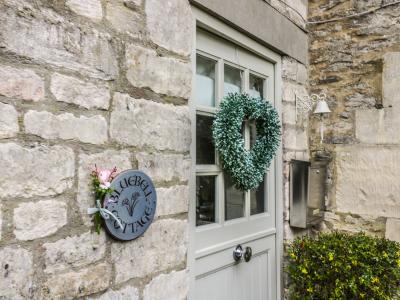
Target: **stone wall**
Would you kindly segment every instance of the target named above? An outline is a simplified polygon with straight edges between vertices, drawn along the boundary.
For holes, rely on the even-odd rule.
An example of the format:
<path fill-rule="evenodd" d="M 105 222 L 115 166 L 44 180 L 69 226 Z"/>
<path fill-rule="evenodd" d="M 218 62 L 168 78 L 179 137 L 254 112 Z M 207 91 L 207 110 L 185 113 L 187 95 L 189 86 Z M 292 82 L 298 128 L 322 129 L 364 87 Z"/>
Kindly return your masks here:
<path fill-rule="evenodd" d="M 161 5 L 159 0 L 34 0 L 3 0 L 0 5 L 0 168 L 3 172 L 0 183 L 0 299 L 11 299 L 169 299 L 185 299 L 187 291 L 188 273 L 186 260 L 188 227 L 187 216 L 189 195 L 188 180 L 190 165 L 189 149 L 191 138 L 188 101 L 191 91 L 192 70 L 189 59 L 193 38 L 191 10 L 187 0 L 167 0 Z M 135 168 L 143 170 L 155 181 L 158 197 L 156 219 L 144 236 L 134 242 L 122 243 L 112 240 L 103 233 L 96 235 L 86 209 L 94 203 L 89 176 L 94 164 L 104 167 Z M 308 159 L 308 119 L 296 115 L 295 96 L 307 95 L 307 66 L 287 56 L 282 56 L 283 157 L 283 190 L 285 239 L 291 239 L 295 233 L 288 226 L 289 192 L 289 163 L 292 158 Z M 265 0 L 302 29 L 306 27 L 307 4 L 305 0 Z"/>
<path fill-rule="evenodd" d="M 325 223 L 327 230 L 337 229 L 350 232 L 362 231 L 400 241 L 400 162 L 400 135 L 398 131 L 400 123 L 400 94 L 398 90 L 400 86 L 400 37 L 398 20 L 400 15 L 400 4 L 395 4 L 378 9 L 382 5 L 388 5 L 394 1 L 377 0 L 373 1 L 355 0 L 311 0 L 309 4 L 309 20 L 321 22 L 309 26 L 311 40 L 310 51 L 310 82 L 311 92 L 326 92 L 332 112 L 327 122 L 327 138 L 324 145 L 319 145 L 318 134 L 318 122 L 313 120 L 311 145 L 313 152 L 324 151 L 332 156 L 331 173 L 331 182 L 329 187 Z M 376 9 L 374 12 L 355 17 L 343 18 L 350 15 Z M 336 18 L 340 19 L 332 22 L 325 21 Z"/>
<path fill-rule="evenodd" d="M 188 279 L 186 261 L 188 227 L 187 218 L 188 202 L 189 148 L 191 139 L 188 100 L 191 90 L 192 72 L 189 59 L 192 39 L 192 17 L 189 4 L 184 0 L 149 0 L 59 0 L 45 1 L 3 0 L 0 4 L 0 166 L 2 173 L 0 184 L 0 299 L 69 299 L 74 298 L 103 299 L 182 299 L 186 297 Z M 104 167 L 116 167 L 120 170 L 137 167 L 149 174 L 155 182 L 158 196 L 156 219 L 144 236 L 133 242 L 122 243 L 114 241 L 104 234 L 96 235 L 86 209 L 95 203 L 89 185 L 89 175 L 94 164 Z"/>

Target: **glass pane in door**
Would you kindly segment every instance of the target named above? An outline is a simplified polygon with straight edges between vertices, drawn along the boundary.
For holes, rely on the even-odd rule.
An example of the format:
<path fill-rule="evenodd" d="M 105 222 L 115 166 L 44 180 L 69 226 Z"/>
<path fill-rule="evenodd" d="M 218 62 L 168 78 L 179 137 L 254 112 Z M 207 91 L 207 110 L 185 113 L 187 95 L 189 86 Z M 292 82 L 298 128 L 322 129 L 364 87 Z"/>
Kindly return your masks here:
<path fill-rule="evenodd" d="M 242 88 L 242 80 L 243 74 L 242 70 L 232 67 L 228 65 L 224 65 L 224 96 L 228 96 L 228 93 L 240 92 Z"/>
<path fill-rule="evenodd" d="M 260 183 L 259 187 L 250 191 L 250 214 L 252 215 L 262 213 L 266 211 L 266 197 L 265 186 L 266 176 L 264 176 L 264 180 Z M 257 136 L 256 124 L 253 120 L 249 125 L 250 129 L 250 149 L 255 144 Z"/>
<path fill-rule="evenodd" d="M 245 204 L 245 195 L 244 191 L 236 189 L 234 185 L 231 177 L 228 173 L 224 173 L 225 193 L 225 220 L 229 220 L 237 218 L 240 218 L 244 216 Z"/>
<path fill-rule="evenodd" d="M 196 226 L 199 226 L 214 223 L 216 222 L 216 176 L 197 176 L 196 179 Z"/>
<path fill-rule="evenodd" d="M 260 98 L 264 99 L 264 85 L 265 79 L 264 79 L 253 74 L 250 74 L 249 77 L 249 95 L 256 98 Z"/>
<path fill-rule="evenodd" d="M 215 151 L 214 144 L 212 138 L 212 131 L 213 117 L 201 115 L 196 115 L 196 164 L 215 164 Z"/>
<path fill-rule="evenodd" d="M 215 72 L 216 62 L 208 58 L 204 57 L 200 55 L 196 55 L 196 99 L 197 105 L 202 106 L 208 106 L 215 107 Z"/>

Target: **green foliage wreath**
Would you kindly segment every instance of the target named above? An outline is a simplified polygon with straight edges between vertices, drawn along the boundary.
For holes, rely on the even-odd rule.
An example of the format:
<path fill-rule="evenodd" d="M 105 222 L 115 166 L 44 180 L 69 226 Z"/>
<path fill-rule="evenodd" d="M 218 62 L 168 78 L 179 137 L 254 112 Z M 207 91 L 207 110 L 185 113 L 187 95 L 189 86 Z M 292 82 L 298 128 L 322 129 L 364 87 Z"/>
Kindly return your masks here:
<path fill-rule="evenodd" d="M 266 170 L 270 164 L 280 143 L 280 123 L 278 114 L 274 107 L 267 101 L 249 96 L 248 94 L 231 93 L 223 99 L 213 124 L 213 139 L 222 161 L 223 168 L 231 174 L 235 186 L 241 190 L 245 190 L 257 188 L 262 181 Z M 256 121 L 257 138 L 251 150 L 245 149 L 242 133 L 242 124 L 245 119 Z"/>

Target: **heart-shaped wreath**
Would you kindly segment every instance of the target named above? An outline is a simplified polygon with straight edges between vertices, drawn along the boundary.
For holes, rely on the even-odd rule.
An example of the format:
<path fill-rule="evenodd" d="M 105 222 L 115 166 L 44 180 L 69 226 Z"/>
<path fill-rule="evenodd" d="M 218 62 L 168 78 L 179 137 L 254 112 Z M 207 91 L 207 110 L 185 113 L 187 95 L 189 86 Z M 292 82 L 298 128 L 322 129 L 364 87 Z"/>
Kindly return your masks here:
<path fill-rule="evenodd" d="M 230 173 L 234 183 L 238 189 L 245 190 L 257 188 L 262 181 L 266 171 L 269 167 L 279 145 L 281 137 L 279 116 L 276 110 L 269 102 L 262 99 L 252 97 L 247 94 L 230 93 L 222 101 L 213 124 L 213 137 L 216 148 L 222 161 L 222 167 Z M 245 119 L 256 121 L 257 138 L 251 150 L 245 149 L 242 133 L 242 124 Z"/>

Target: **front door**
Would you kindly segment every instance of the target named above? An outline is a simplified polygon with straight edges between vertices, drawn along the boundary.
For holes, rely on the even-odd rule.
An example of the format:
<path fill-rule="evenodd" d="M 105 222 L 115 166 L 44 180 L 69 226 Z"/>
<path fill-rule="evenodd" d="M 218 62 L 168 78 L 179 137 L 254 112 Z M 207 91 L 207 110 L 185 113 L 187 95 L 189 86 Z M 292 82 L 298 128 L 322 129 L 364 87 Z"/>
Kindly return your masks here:
<path fill-rule="evenodd" d="M 192 109 L 195 126 L 194 146 L 192 150 L 192 156 L 195 161 L 195 185 L 191 207 L 196 210 L 192 214 L 193 235 L 191 239 L 193 262 L 192 270 L 193 278 L 191 298 L 199 300 L 267 300 L 275 300 L 277 296 L 276 217 L 276 160 L 272 163 L 270 169 L 257 190 L 241 191 L 235 188 L 229 175 L 223 170 L 212 140 L 211 126 L 220 103 L 225 95 L 230 92 L 245 92 L 256 97 L 260 97 L 275 104 L 275 68 L 274 64 L 250 51 L 198 27 L 196 39 L 196 70 L 192 103 Z M 255 123 L 244 122 L 242 131 L 246 147 L 251 148 L 256 138 Z M 246 259 L 235 260 L 233 254 L 236 249 L 237 258 L 240 258 L 240 247 L 244 255 L 247 249 Z"/>

